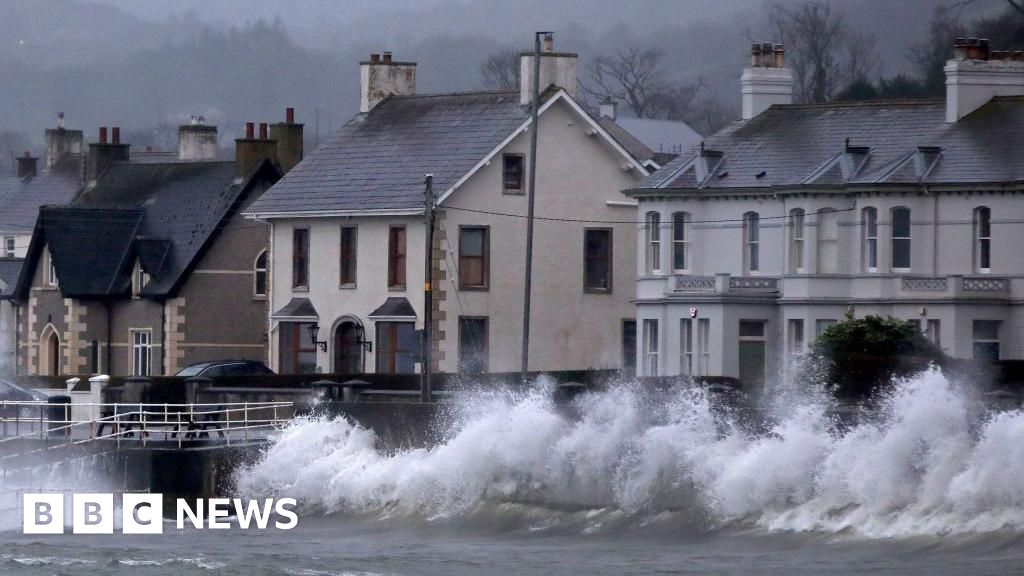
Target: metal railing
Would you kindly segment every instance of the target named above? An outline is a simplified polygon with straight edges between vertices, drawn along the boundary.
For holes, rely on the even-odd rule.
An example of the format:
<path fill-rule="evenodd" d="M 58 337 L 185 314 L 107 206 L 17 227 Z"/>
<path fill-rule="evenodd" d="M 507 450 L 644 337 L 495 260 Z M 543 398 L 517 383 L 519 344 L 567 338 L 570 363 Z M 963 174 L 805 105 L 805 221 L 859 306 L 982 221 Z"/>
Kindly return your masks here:
<path fill-rule="evenodd" d="M 176 442 L 179 448 L 188 440 L 215 437 L 227 445 L 265 439 L 268 433 L 280 428 L 292 418 L 294 408 L 292 402 L 251 402 L 210 404 L 84 403 L 54 403 L 42 401 L 0 401 L 0 445 L 17 440 L 31 438 L 65 440 L 50 448 L 104 440 L 114 441 L 119 447 L 122 442 L 134 442 L 146 446 L 149 441 L 161 438 L 166 442 Z M 96 418 L 73 418 L 73 411 L 84 410 L 101 415 Z"/>

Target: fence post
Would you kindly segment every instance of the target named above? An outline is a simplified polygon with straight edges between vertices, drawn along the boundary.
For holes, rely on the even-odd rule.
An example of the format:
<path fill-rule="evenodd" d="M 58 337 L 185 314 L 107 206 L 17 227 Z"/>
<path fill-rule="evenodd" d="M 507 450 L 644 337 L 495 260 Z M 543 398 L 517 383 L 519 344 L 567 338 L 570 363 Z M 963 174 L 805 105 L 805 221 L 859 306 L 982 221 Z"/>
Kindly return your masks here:
<path fill-rule="evenodd" d="M 143 447 L 147 446 L 147 439 L 148 433 L 146 425 L 146 412 L 143 408 L 143 406 L 140 402 L 139 407 L 140 435 L 141 437 Z"/>

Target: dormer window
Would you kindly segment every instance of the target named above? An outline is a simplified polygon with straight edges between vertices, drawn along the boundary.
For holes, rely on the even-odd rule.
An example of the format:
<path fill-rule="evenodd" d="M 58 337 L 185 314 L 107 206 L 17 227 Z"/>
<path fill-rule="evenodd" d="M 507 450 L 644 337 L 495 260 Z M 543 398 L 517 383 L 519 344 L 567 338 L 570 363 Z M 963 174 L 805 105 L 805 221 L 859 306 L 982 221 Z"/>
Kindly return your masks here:
<path fill-rule="evenodd" d="M 148 283 L 150 279 L 150 275 L 144 271 L 139 261 L 136 261 L 132 276 L 132 297 L 137 299 L 140 295 L 142 290 Z"/>
<path fill-rule="evenodd" d="M 51 250 L 47 250 L 46 257 L 47 264 L 46 269 L 46 276 L 45 280 L 48 287 L 58 287 L 58 280 L 55 266 Z"/>

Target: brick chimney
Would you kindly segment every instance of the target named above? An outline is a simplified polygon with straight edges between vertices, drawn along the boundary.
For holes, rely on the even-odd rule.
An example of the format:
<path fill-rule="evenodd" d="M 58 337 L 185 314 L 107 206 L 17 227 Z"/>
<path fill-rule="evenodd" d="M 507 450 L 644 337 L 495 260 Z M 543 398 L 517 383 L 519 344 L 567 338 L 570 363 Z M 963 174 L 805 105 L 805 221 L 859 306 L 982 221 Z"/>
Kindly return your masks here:
<path fill-rule="evenodd" d="M 1018 51 L 1012 52 L 991 50 L 989 40 L 974 38 L 957 38 L 954 44 L 954 57 L 946 63 L 944 69 L 946 76 L 946 122 L 951 123 L 958 121 L 983 105 L 996 96 L 1024 96 L 1024 52 Z"/>
<path fill-rule="evenodd" d="M 37 164 L 38 158 L 32 157 L 30 151 L 25 151 L 23 155 L 17 158 L 17 177 L 22 178 L 33 177 L 37 175 Z"/>
<path fill-rule="evenodd" d="M 749 67 L 745 68 L 741 77 L 742 109 L 742 119 L 748 120 L 758 115 L 773 105 L 792 104 L 794 84 L 792 72 L 785 65 L 785 51 L 783 45 L 770 43 L 754 43 L 751 49 L 751 62 Z"/>
<path fill-rule="evenodd" d="M 577 75 L 577 67 L 578 55 L 574 53 L 562 52 L 555 52 L 553 34 L 548 33 L 542 40 L 540 67 L 540 80 L 539 84 L 541 92 L 553 85 L 563 89 L 572 97 L 576 99 L 578 90 Z M 522 105 L 527 105 L 531 103 L 533 95 L 533 63 L 535 55 L 532 51 L 520 53 L 520 100 Z"/>
<path fill-rule="evenodd" d="M 89 144 L 89 150 L 86 169 L 86 182 L 95 182 L 113 163 L 122 161 L 127 162 L 129 158 L 129 145 L 120 143 L 120 127 L 113 127 L 111 140 L 108 141 L 107 127 L 100 127 L 98 141 Z"/>
<path fill-rule="evenodd" d="M 360 85 L 361 89 L 360 104 L 360 112 L 368 112 L 389 95 L 407 96 L 416 95 L 416 62 L 398 62 L 393 60 L 390 52 L 384 52 L 383 57 L 378 54 L 371 54 L 369 60 L 360 62 Z"/>
<path fill-rule="evenodd" d="M 46 155 L 45 166 L 48 171 L 67 155 L 82 155 L 84 138 L 82 130 L 69 130 L 65 128 L 64 113 L 60 111 L 58 115 L 57 128 L 45 129 Z"/>
<path fill-rule="evenodd" d="M 277 140 L 277 156 L 282 172 L 287 173 L 302 160 L 304 147 L 303 136 L 304 125 L 295 123 L 294 108 L 286 108 L 285 121 L 281 123 L 276 123 L 270 126 L 270 140 Z"/>
<path fill-rule="evenodd" d="M 191 161 L 215 161 L 218 155 L 217 136 L 217 126 L 206 125 L 204 117 L 192 115 L 189 124 L 179 125 L 178 160 Z"/>
<path fill-rule="evenodd" d="M 255 134 L 255 126 L 254 122 L 247 122 L 246 127 L 245 138 L 236 139 L 236 172 L 238 176 L 245 178 L 249 177 L 259 164 L 267 159 L 271 160 L 274 164 L 278 164 L 277 152 L 278 148 L 277 142 L 268 136 L 268 125 L 260 122 L 259 129 L 259 138 Z"/>

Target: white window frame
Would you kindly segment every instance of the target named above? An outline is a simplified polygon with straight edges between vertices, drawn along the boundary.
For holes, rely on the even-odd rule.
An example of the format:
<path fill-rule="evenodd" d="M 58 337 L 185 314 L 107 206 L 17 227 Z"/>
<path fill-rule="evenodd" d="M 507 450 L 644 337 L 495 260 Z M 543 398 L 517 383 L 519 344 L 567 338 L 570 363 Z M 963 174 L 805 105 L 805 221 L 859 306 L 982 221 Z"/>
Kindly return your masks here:
<path fill-rule="evenodd" d="M 16 237 L 12 236 L 5 236 L 4 239 L 4 252 L 6 257 L 14 257 L 16 250 Z"/>
<path fill-rule="evenodd" d="M 647 248 L 646 253 L 646 269 L 648 274 L 657 274 L 661 273 L 661 246 L 660 213 L 656 211 L 650 211 L 645 215 Z"/>
<path fill-rule="evenodd" d="M 658 319 L 643 319 L 643 367 L 645 376 L 658 376 L 659 362 L 659 340 Z"/>
<path fill-rule="evenodd" d="M 672 268 L 674 273 L 686 273 L 691 269 L 689 243 L 690 243 L 690 226 L 691 216 L 688 212 L 680 211 L 672 214 Z M 676 267 L 677 257 L 681 253 L 684 267 Z"/>
<path fill-rule="evenodd" d="M 46 277 L 45 279 L 47 286 L 54 287 L 58 287 L 58 279 L 51 251 L 47 250 L 47 254 L 46 261 L 47 265 L 46 270 Z"/>
<path fill-rule="evenodd" d="M 758 212 L 746 212 L 743 217 L 744 260 L 743 261 L 745 274 L 756 275 L 760 273 L 760 252 L 759 248 L 760 240 L 760 218 Z"/>
<path fill-rule="evenodd" d="M 870 273 L 877 273 L 879 269 L 878 266 L 878 212 L 876 207 L 866 207 L 862 209 L 863 232 L 863 248 L 864 270 Z"/>
<path fill-rule="evenodd" d="M 790 271 L 793 273 L 803 273 L 806 271 L 804 258 L 805 238 L 805 211 L 801 208 L 795 208 L 790 211 Z"/>
<path fill-rule="evenodd" d="M 1001 340 L 1002 332 L 1002 321 L 998 320 L 978 319 L 972 320 L 972 357 L 976 357 L 973 350 L 974 346 L 979 343 L 988 344 L 994 343 L 997 348 L 997 360 L 1002 358 Z M 995 338 L 979 338 L 976 333 L 977 331 L 977 326 L 981 321 L 995 326 L 996 333 Z"/>
<path fill-rule="evenodd" d="M 269 256 L 268 252 L 265 248 L 256 257 L 253 264 L 253 298 L 259 300 L 263 300 L 267 298 L 269 289 Z M 258 289 L 259 284 L 258 280 L 261 273 L 264 278 L 264 291 L 261 293 Z M 261 257 L 263 261 L 262 267 L 260 264 Z"/>
<path fill-rule="evenodd" d="M 680 322 L 680 374 L 685 375 L 696 375 L 697 371 L 694 361 L 693 321 L 689 318 L 682 318 Z"/>
<path fill-rule="evenodd" d="M 986 206 L 980 206 L 974 209 L 974 233 L 975 245 L 974 252 L 975 272 L 982 274 L 986 274 L 991 273 L 991 245 L 992 241 L 991 226 L 991 209 Z"/>
<path fill-rule="evenodd" d="M 910 272 L 912 269 L 912 210 L 908 207 L 902 206 L 892 207 L 890 214 L 890 237 L 891 241 L 890 245 L 891 267 L 894 272 Z M 907 215 L 907 236 L 896 236 L 896 215 L 898 211 L 906 211 Z M 898 241 L 907 243 L 907 266 L 896 266 L 896 246 Z"/>
<path fill-rule="evenodd" d="M 927 319 L 924 333 L 927 339 L 929 340 L 938 347 L 941 348 L 941 323 L 940 319 Z"/>
<path fill-rule="evenodd" d="M 800 356 L 805 350 L 806 342 L 804 328 L 804 319 L 788 319 L 789 343 L 789 351 L 792 356 Z"/>
<path fill-rule="evenodd" d="M 818 210 L 816 218 L 817 246 L 817 261 L 816 272 L 820 274 L 833 274 L 839 272 L 838 252 L 839 246 L 839 224 L 838 220 L 839 214 L 834 208 L 826 207 Z M 831 230 L 835 232 L 835 237 L 827 237 L 822 232 L 827 230 Z M 827 251 L 835 256 L 835 261 L 830 261 L 826 256 Z M 833 268 L 826 272 L 830 263 Z M 834 247 L 829 251 L 827 247 Z"/>
<path fill-rule="evenodd" d="M 153 345 L 151 329 L 130 329 L 130 341 L 132 352 L 132 374 L 136 376 L 148 376 L 152 374 L 152 351 Z"/>
<path fill-rule="evenodd" d="M 710 319 L 706 318 L 700 318 L 697 323 L 699 358 L 698 373 L 703 376 L 709 375 L 710 371 L 710 344 L 711 340 L 710 335 Z"/>
<path fill-rule="evenodd" d="M 150 280 L 150 276 L 142 269 L 140 261 L 137 260 L 132 272 L 132 298 L 139 298 L 141 291 Z"/>

